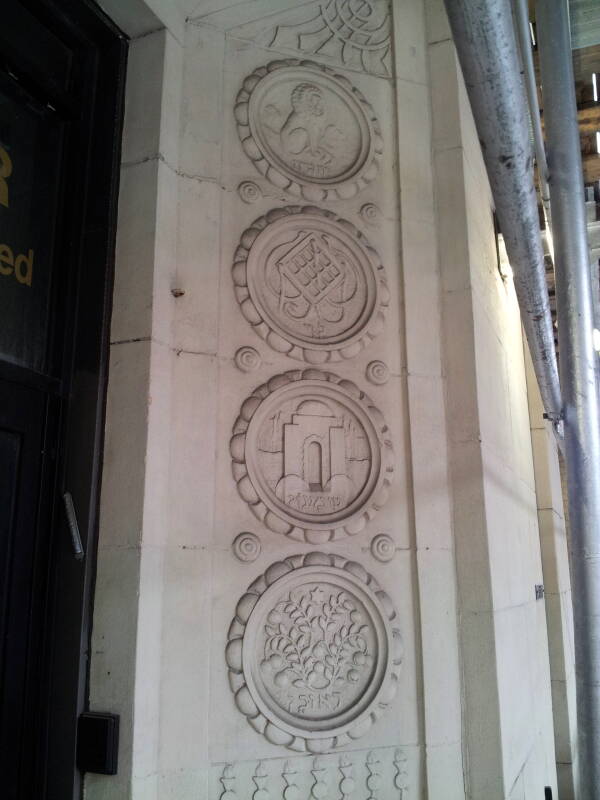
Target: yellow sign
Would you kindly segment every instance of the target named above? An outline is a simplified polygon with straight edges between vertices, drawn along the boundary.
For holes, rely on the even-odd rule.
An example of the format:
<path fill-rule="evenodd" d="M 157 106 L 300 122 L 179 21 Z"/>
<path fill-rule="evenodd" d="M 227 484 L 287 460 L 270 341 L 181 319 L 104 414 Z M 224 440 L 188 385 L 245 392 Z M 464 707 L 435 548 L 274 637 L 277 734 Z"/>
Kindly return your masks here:
<path fill-rule="evenodd" d="M 13 275 L 20 284 L 31 286 L 33 269 L 34 251 L 30 248 L 27 254 L 15 254 L 10 246 L 6 244 L 0 244 L 0 275 L 5 276 Z M 12 161 L 7 151 L 0 145 L 0 204 L 9 208 L 9 189 L 7 179 L 11 176 L 13 168 Z"/>
<path fill-rule="evenodd" d="M 12 161 L 6 150 L 0 146 L 0 204 L 8 208 L 9 206 L 9 195 L 7 179 L 12 173 Z"/>
<path fill-rule="evenodd" d="M 13 274 L 19 283 L 31 286 L 32 278 L 34 251 L 30 248 L 27 254 L 15 255 L 10 247 L 5 244 L 0 244 L 0 275 L 8 276 Z"/>

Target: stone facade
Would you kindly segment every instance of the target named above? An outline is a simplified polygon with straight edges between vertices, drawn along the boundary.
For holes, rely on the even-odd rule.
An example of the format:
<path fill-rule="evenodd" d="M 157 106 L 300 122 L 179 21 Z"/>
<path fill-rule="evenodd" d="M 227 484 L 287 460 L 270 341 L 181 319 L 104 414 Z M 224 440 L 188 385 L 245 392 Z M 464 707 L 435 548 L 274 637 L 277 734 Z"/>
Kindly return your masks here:
<path fill-rule="evenodd" d="M 292 0 L 101 0 L 106 11 L 131 37 L 127 91 L 98 563 L 91 662 L 91 705 L 121 713 L 120 772 L 113 778 L 87 775 L 86 798 L 253 800 L 336 797 L 531 800 L 557 784 L 551 673 L 544 602 L 535 601 L 534 586 L 543 582 L 536 490 L 530 433 L 540 408 L 528 410 L 521 332 L 514 291 L 498 270 L 491 197 L 447 23 L 440 0 L 327 0 L 299 3 Z M 561 626 L 553 641 L 569 661 L 568 636 Z M 552 445 L 539 458 L 555 464 Z"/>

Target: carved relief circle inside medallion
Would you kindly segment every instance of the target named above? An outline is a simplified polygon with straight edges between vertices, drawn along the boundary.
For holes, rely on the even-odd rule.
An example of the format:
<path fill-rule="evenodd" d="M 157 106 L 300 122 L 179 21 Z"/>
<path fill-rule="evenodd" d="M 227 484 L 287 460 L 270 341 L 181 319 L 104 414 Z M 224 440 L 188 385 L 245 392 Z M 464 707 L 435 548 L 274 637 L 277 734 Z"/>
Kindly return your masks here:
<path fill-rule="evenodd" d="M 312 62 L 286 59 L 258 69 L 245 81 L 236 102 L 236 117 L 243 148 L 258 169 L 275 185 L 312 200 L 325 197 L 331 190 L 343 197 L 351 197 L 375 176 L 382 145 L 378 124 L 366 99 L 349 81 L 328 68 Z"/>
<path fill-rule="evenodd" d="M 352 358 L 382 330 L 389 297 L 384 271 L 375 251 L 363 235 L 348 222 L 319 208 L 283 208 L 257 220 L 243 235 L 235 256 L 233 275 L 237 296 L 245 316 L 274 349 L 313 363 L 320 363 L 338 357 Z"/>
<path fill-rule="evenodd" d="M 355 385 L 334 375 L 316 370 L 289 372 L 274 378 L 266 385 L 258 388 L 243 404 L 241 414 L 236 423 L 230 447 L 233 460 L 233 471 L 240 493 L 259 520 L 275 531 L 316 542 L 359 532 L 387 498 L 393 467 L 392 449 L 381 414 Z"/>
<path fill-rule="evenodd" d="M 264 734 L 272 741 L 299 750 L 307 749 L 316 752 L 338 746 L 363 734 L 394 696 L 400 662 L 399 633 L 390 626 L 396 615 L 389 598 L 361 566 L 337 556 L 314 552 L 305 556 L 296 556 L 272 565 L 267 572 L 250 586 L 238 605 L 235 624 L 230 630 L 227 658 L 238 708 L 255 720 L 258 712 L 267 722 Z"/>

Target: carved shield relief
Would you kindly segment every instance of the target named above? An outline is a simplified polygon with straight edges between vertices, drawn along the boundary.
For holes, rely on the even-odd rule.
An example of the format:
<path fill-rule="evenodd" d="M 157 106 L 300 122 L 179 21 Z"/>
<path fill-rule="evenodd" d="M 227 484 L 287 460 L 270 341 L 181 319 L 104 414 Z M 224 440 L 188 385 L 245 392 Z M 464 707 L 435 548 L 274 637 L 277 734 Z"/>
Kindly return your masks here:
<path fill-rule="evenodd" d="M 279 352 L 316 364 L 353 357 L 383 329 L 389 294 L 383 267 L 374 248 L 355 226 L 331 212 L 313 207 L 287 207 L 273 210 L 255 221 L 243 234 L 235 254 L 232 274 L 237 298 L 243 314 L 260 336 Z"/>

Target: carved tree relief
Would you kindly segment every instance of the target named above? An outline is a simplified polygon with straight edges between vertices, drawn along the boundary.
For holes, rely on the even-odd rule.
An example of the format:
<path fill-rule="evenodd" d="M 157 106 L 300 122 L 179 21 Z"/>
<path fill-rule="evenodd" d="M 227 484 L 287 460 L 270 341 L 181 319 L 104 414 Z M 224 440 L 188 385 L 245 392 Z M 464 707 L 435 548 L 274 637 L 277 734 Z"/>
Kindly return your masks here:
<path fill-rule="evenodd" d="M 299 751 L 322 752 L 341 746 L 363 735 L 388 705 L 396 691 L 398 669 L 401 663 L 401 637 L 394 625 L 396 613 L 387 595 L 361 565 L 336 555 L 311 553 L 276 562 L 250 586 L 238 603 L 235 617 L 230 627 L 226 658 L 237 706 L 253 727 L 270 741 Z"/>

